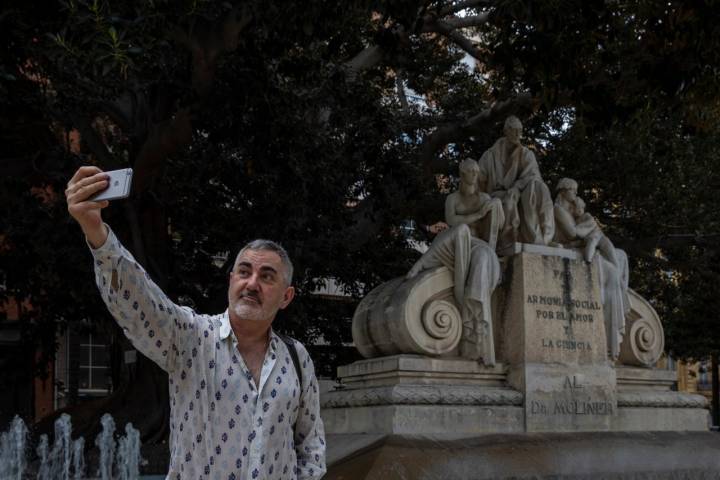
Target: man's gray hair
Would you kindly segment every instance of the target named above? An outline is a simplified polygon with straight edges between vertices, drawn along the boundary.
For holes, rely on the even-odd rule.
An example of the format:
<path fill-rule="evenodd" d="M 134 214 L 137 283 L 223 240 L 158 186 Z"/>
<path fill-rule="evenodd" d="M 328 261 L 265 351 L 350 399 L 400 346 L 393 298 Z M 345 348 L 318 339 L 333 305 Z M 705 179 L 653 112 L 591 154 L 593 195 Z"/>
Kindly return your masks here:
<path fill-rule="evenodd" d="M 236 257 L 233 269 L 236 268 L 239 259 L 243 253 L 249 250 L 262 251 L 271 251 L 277 254 L 280 258 L 285 270 L 285 278 L 288 286 L 292 284 L 293 270 L 294 270 L 293 265 L 286 250 L 279 244 L 271 240 L 263 239 L 255 239 L 241 248 Z"/>

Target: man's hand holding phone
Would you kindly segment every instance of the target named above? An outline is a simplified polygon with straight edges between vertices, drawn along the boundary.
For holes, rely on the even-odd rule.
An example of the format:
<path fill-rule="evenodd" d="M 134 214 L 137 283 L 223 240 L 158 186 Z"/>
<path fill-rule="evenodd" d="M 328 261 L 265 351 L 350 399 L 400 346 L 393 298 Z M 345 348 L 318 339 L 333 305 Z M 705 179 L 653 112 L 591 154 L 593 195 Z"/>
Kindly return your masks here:
<path fill-rule="evenodd" d="M 94 166 L 84 166 L 77 170 L 69 182 L 65 192 L 69 213 L 79 224 L 92 247 L 97 248 L 103 245 L 107 238 L 108 232 L 102 220 L 101 210 L 109 205 L 109 200 L 119 198 L 125 198 L 129 193 L 132 170 L 127 169 L 105 172 Z"/>

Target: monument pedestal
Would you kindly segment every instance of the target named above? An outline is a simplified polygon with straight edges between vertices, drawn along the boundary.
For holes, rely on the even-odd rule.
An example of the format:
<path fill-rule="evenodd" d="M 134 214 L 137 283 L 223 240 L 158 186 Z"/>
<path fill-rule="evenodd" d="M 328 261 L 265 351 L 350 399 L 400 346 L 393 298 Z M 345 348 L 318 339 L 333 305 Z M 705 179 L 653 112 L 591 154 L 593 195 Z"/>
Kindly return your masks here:
<path fill-rule="evenodd" d="M 505 366 L 484 367 L 476 362 L 458 358 L 433 358 L 416 355 L 397 355 L 359 361 L 339 368 L 338 374 L 342 379 L 343 388 L 329 392 L 321 399 L 323 419 L 328 433 L 357 434 L 443 434 L 449 432 L 468 435 L 480 433 L 524 432 L 523 395 L 507 386 Z"/>
<path fill-rule="evenodd" d="M 503 259 L 503 280 L 493 296 L 493 327 L 497 356 L 502 362 L 492 367 L 457 357 L 457 351 L 450 342 L 442 355 L 395 354 L 362 360 L 337 369 L 342 387 L 321 396 L 322 413 L 327 434 L 356 435 L 452 435 L 467 436 L 494 433 L 634 431 L 708 431 L 710 419 L 704 396 L 673 392 L 674 372 L 614 364 L 608 357 L 608 343 L 596 263 L 587 264 L 572 250 L 522 244 L 513 255 Z M 432 317 L 434 302 L 451 302 L 452 276 L 444 266 L 410 280 L 396 279 L 377 288 L 383 295 L 369 295 L 355 317 L 363 321 L 356 330 L 385 332 L 381 346 L 368 343 L 363 351 L 373 352 L 380 347 L 392 351 L 421 330 L 425 345 L 438 346 L 430 341 L 438 335 L 443 343 L 453 336 L 440 334 L 455 331 L 453 309 Z M 625 342 L 633 341 L 634 350 L 623 345 L 621 360 L 642 364 L 645 358 L 658 358 L 657 344 L 643 341 L 649 337 L 662 338 L 662 331 L 653 309 L 631 292 L 631 311 L 627 317 L 633 336 L 626 336 Z M 383 330 L 379 323 L 392 321 L 391 315 L 402 315 L 401 328 Z M 413 294 L 428 303 L 416 306 Z M 376 337 L 365 335 L 367 341 Z"/>
<path fill-rule="evenodd" d="M 563 252 L 562 256 L 523 252 L 509 258 L 505 270 L 506 274 L 496 307 L 496 317 L 501 326 L 503 357 L 509 366 L 508 383 L 525 396 L 525 429 L 529 432 L 606 431 L 612 428 L 612 418 L 617 409 L 615 371 L 607 358 L 607 340 L 596 264 L 589 264 L 570 256 L 576 252 L 552 248 L 543 253 Z"/>

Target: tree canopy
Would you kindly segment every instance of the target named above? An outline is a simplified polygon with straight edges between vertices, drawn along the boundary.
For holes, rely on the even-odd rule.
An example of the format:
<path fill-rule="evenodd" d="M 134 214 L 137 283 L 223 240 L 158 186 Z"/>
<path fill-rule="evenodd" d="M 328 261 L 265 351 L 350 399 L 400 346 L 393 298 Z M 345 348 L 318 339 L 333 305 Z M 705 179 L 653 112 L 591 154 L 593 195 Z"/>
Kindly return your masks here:
<path fill-rule="evenodd" d="M 4 298 L 25 301 L 20 317 L 26 343 L 52 356 L 57 330 L 97 324 L 122 341 L 94 289 L 90 258 L 77 227 L 69 220 L 62 197 L 65 184 L 79 164 L 94 163 L 105 169 L 132 166 L 135 172 L 132 198 L 109 207 L 106 220 L 169 296 L 202 311 L 219 312 L 225 307 L 226 267 L 236 247 L 258 236 L 283 242 L 296 264 L 298 297 L 277 326 L 302 340 L 337 345 L 350 341 L 350 320 L 356 301 L 377 284 L 404 273 L 418 255 L 408 244 L 403 224 L 414 220 L 417 240 L 429 240 L 425 227 L 442 219 L 443 197 L 455 180 L 458 161 L 468 156 L 478 158 L 501 133 L 502 121 L 512 112 L 524 120 L 526 143 L 536 152 L 544 178 L 552 189 L 561 176 L 578 179 L 582 196 L 614 242 L 628 251 L 632 264 L 631 286 L 651 300 L 666 324 L 667 347 L 678 356 L 697 357 L 719 350 L 713 307 L 718 291 L 717 245 L 720 217 L 717 210 L 720 104 L 718 7 L 712 2 L 466 0 L 462 1 L 254 2 L 145 2 L 70 0 L 38 8 L 27 2 L 10 0 L 0 10 L 0 35 L 3 47 L 0 80 L 1 181 L 0 266 L 6 277 Z M 330 301 L 316 292 L 330 278 L 343 288 L 349 301 Z M 342 360 L 333 349 L 318 364 L 328 374 Z M 123 365 L 115 364 L 119 392 L 130 393 Z M 140 420 L 146 438 L 164 418 Z"/>

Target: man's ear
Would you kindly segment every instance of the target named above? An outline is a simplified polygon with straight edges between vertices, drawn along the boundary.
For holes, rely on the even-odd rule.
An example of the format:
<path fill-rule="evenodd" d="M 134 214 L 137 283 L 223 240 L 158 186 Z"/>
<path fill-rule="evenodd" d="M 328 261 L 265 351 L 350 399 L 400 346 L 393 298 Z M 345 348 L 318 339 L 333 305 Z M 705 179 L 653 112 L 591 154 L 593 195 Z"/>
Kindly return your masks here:
<path fill-rule="evenodd" d="M 295 290 L 293 286 L 289 286 L 285 291 L 283 301 L 280 306 L 280 310 L 285 308 L 290 304 L 293 299 L 295 295 Z"/>

